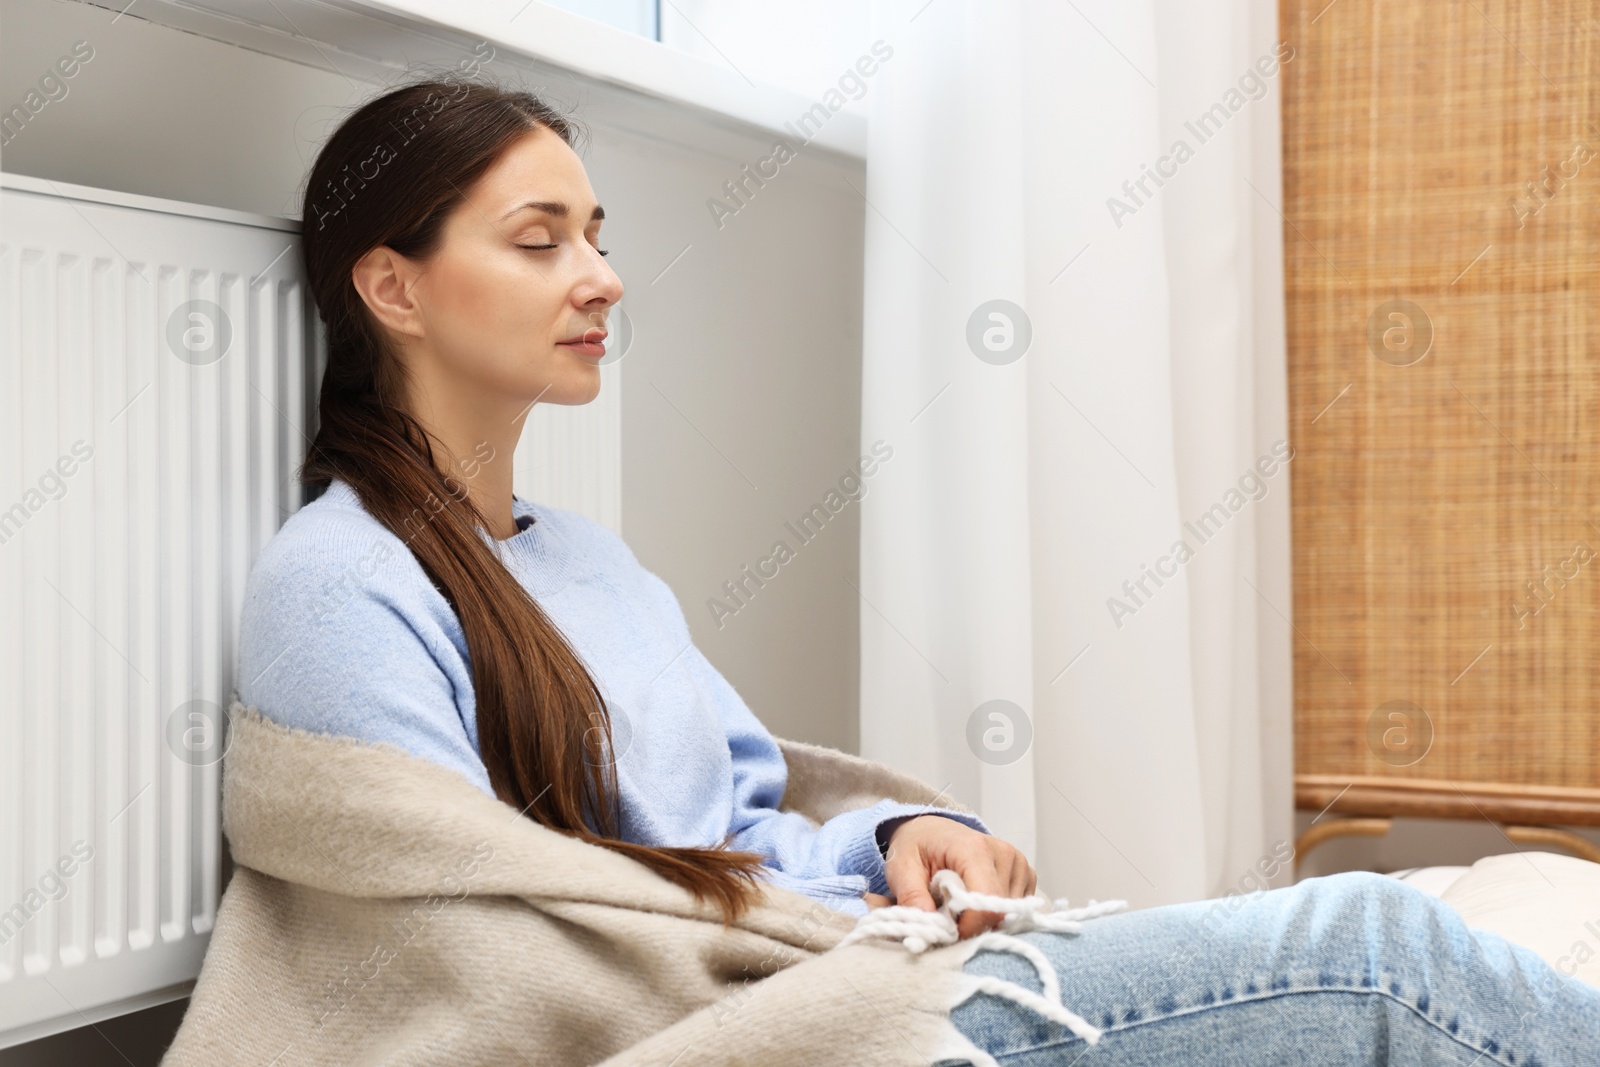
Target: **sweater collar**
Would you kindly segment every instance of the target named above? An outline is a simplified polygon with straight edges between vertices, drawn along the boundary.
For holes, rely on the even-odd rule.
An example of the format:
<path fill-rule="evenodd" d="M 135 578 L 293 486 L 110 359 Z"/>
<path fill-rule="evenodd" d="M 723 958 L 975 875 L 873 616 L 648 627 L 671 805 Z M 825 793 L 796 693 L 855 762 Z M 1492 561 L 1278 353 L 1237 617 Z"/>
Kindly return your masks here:
<path fill-rule="evenodd" d="M 498 542 L 485 530 L 477 530 L 511 572 L 534 597 L 547 597 L 584 573 L 579 546 L 574 543 L 567 525 L 548 507 L 521 498 L 514 493 L 510 499 L 510 513 L 522 529 Z"/>
<path fill-rule="evenodd" d="M 513 494 L 512 506 L 514 519 L 522 528 L 510 537 L 496 540 L 484 529 L 478 531 L 512 573 L 534 596 L 549 595 L 565 587 L 570 581 L 586 572 L 580 545 L 573 540 L 572 531 L 559 512 Z"/>

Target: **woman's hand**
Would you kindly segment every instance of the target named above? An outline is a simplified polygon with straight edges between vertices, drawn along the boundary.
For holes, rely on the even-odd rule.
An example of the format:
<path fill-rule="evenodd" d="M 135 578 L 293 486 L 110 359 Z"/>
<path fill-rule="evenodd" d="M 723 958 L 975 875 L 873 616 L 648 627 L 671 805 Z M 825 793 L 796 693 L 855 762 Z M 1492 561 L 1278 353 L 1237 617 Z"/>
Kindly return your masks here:
<path fill-rule="evenodd" d="M 977 831 L 953 819 L 932 814 L 913 817 L 900 824 L 891 835 L 885 861 L 885 875 L 894 900 L 870 892 L 864 895 L 870 910 L 893 902 L 930 911 L 938 910 L 928 885 L 933 874 L 946 867 L 958 873 L 970 891 L 1015 899 L 1035 892 L 1036 873 L 1018 848 L 992 835 Z M 957 918 L 958 937 L 962 940 L 997 927 L 1005 916 L 1000 912 L 967 910 Z"/>

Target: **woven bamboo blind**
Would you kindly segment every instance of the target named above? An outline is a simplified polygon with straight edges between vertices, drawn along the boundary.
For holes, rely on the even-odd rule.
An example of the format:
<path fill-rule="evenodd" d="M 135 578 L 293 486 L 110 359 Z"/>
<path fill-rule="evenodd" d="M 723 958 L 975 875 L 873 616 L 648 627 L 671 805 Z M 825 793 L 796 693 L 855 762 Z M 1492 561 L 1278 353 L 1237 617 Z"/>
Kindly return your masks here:
<path fill-rule="evenodd" d="M 1301 807 L 1359 814 L 1428 815 L 1600 826 L 1600 2 L 1280 0 L 1281 34 L 1297 51 L 1283 69 L 1284 202 L 1292 473 L 1297 801 Z"/>

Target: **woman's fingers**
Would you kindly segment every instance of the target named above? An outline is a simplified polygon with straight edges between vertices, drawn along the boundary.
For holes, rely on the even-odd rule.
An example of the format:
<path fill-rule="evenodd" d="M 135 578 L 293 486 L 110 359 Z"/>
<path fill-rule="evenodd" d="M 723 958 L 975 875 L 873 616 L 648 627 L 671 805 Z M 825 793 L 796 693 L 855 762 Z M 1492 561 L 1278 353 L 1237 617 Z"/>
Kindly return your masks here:
<path fill-rule="evenodd" d="M 1024 897 L 1033 894 L 1036 881 L 1035 872 L 1019 852 L 1016 859 L 1010 870 L 1010 889 L 1007 895 L 1013 897 Z"/>
<path fill-rule="evenodd" d="M 937 908 L 929 883 L 933 873 L 944 867 L 956 871 L 968 891 L 993 897 L 1018 898 L 1032 894 L 1036 883 L 1035 873 L 1020 850 L 1006 841 L 976 831 L 955 820 L 932 814 L 908 818 L 892 832 L 885 861 L 885 879 L 894 897 L 883 898 L 871 893 L 863 895 L 870 908 L 884 906 L 873 899 L 931 911 Z M 967 909 L 957 917 L 957 935 L 963 940 L 999 926 L 1006 916 L 1002 912 Z"/>
<path fill-rule="evenodd" d="M 1003 841 L 991 838 L 989 864 L 993 867 L 996 889 L 986 890 L 976 885 L 963 873 L 963 880 L 971 890 L 1009 898 L 1019 898 L 1033 895 L 1037 885 L 1037 875 L 1021 851 Z M 958 931 L 963 939 L 998 927 L 1004 918 L 1003 913 L 969 910 L 958 921 Z"/>
<path fill-rule="evenodd" d="M 961 857 L 956 870 L 969 891 L 995 896 L 1005 896 L 1008 881 L 1003 879 L 998 867 L 999 856 L 986 840 L 983 847 L 971 850 Z M 958 937 L 965 939 L 994 928 L 1004 919 L 1003 913 L 970 909 L 961 913 L 957 920 Z"/>

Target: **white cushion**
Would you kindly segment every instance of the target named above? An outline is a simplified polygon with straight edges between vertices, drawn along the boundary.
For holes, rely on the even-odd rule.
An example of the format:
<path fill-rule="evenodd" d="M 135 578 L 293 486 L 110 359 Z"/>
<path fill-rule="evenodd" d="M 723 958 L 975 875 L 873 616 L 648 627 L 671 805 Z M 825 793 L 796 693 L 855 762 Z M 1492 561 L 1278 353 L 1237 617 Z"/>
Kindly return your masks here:
<path fill-rule="evenodd" d="M 1529 851 L 1484 857 L 1449 882 L 1439 896 L 1458 910 L 1468 925 L 1493 931 L 1511 942 L 1531 949 L 1562 972 L 1600 989 L 1600 864 L 1561 854 Z"/>
<path fill-rule="evenodd" d="M 1409 869 L 1390 873 L 1390 875 L 1436 897 L 1440 896 L 1452 883 L 1469 870 L 1467 866 L 1435 866 Z"/>

